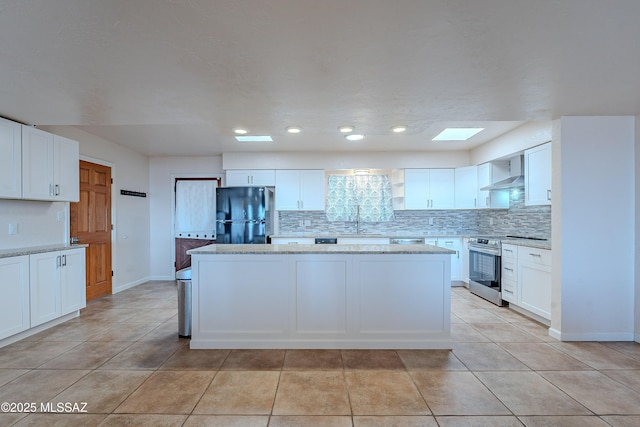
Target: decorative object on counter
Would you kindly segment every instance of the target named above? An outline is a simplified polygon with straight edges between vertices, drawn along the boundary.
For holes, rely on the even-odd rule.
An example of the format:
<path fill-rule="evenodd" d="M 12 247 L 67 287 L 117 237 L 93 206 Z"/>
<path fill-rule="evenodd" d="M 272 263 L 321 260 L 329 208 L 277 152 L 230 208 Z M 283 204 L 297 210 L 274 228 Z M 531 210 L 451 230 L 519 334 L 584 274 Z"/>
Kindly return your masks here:
<path fill-rule="evenodd" d="M 388 175 L 369 174 L 367 175 L 329 175 L 328 180 L 327 205 L 326 212 L 328 221 L 382 222 L 393 221 L 393 210 L 391 184 Z"/>

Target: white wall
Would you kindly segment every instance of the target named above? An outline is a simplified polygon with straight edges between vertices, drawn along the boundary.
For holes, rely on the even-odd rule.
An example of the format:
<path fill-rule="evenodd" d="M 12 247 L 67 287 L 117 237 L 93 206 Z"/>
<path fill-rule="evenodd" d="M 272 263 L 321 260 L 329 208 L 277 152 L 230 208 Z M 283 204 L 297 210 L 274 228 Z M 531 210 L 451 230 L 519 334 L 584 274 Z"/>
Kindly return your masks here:
<path fill-rule="evenodd" d="M 230 169 L 352 169 L 357 168 L 380 169 L 409 168 L 452 168 L 470 165 L 468 151 L 450 152 L 390 152 L 251 152 L 245 153 L 241 152 L 223 153 L 223 160 L 222 165 L 225 170 Z"/>
<path fill-rule="evenodd" d="M 80 155 L 115 165 L 112 171 L 114 181 L 112 188 L 112 203 L 115 207 L 115 214 L 112 220 L 115 228 L 113 244 L 113 261 L 114 279 L 112 285 L 114 293 L 147 281 L 150 277 L 149 264 L 149 250 L 150 246 L 149 225 L 150 217 L 149 212 L 149 198 L 143 198 L 119 195 L 121 189 L 135 190 L 145 192 L 149 192 L 149 162 L 147 157 L 122 146 L 87 133 L 77 128 L 70 126 L 47 126 L 44 130 L 79 141 Z"/>
<path fill-rule="evenodd" d="M 554 251 L 558 250 L 556 243 L 561 240 L 561 266 L 554 265 L 554 270 L 560 267 L 562 304 L 559 334 L 562 340 L 632 340 L 634 333 L 634 253 L 635 221 L 634 214 L 635 178 L 634 167 L 635 121 L 633 116 L 621 117 L 561 117 L 560 132 L 561 199 L 557 197 L 554 189 L 554 210 L 560 202 L 559 228 L 553 231 Z"/>
<path fill-rule="evenodd" d="M 552 122 L 548 121 L 540 121 L 536 122 L 528 122 L 509 132 L 493 140 L 470 151 L 470 164 L 477 165 L 493 160 L 510 156 L 523 151 L 528 148 L 536 146 L 552 140 Z"/>
<path fill-rule="evenodd" d="M 158 157 L 150 159 L 149 179 L 150 183 L 150 205 L 151 209 L 150 226 L 151 231 L 150 246 L 150 268 L 152 278 L 158 280 L 171 280 L 175 278 L 174 259 L 174 244 L 172 214 L 174 208 L 173 203 L 173 184 L 176 177 L 222 177 L 222 157 L 215 157 Z"/>
<path fill-rule="evenodd" d="M 635 189 L 635 211 L 636 213 L 635 232 L 635 280 L 635 341 L 640 342 L 640 215 L 636 214 L 640 212 L 640 116 L 636 116 L 635 119 Z"/>
<path fill-rule="evenodd" d="M 54 202 L 19 200 L 0 200 L 0 250 L 40 246 L 65 244 L 69 242 L 68 226 L 69 228 L 68 202 Z M 16 225 L 18 233 L 9 235 L 8 230 L 10 223 Z"/>

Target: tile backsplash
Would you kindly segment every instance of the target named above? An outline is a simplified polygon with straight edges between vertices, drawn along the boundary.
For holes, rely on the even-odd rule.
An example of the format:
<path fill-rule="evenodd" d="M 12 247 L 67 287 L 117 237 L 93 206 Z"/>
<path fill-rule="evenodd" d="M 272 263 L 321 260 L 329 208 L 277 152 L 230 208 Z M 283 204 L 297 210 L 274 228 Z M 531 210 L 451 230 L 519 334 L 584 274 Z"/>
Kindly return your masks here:
<path fill-rule="evenodd" d="M 454 234 L 469 235 L 473 234 L 524 235 L 545 238 L 551 238 L 551 206 L 524 206 L 523 192 L 519 192 L 518 197 L 510 199 L 510 209 L 460 210 L 416 210 L 394 211 L 394 221 L 377 223 L 367 222 L 360 222 L 360 232 L 364 234 L 426 235 L 441 235 Z M 356 234 L 356 223 L 340 221 L 334 222 L 328 221 L 323 211 L 279 211 L 279 234 L 305 233 L 310 234 Z"/>

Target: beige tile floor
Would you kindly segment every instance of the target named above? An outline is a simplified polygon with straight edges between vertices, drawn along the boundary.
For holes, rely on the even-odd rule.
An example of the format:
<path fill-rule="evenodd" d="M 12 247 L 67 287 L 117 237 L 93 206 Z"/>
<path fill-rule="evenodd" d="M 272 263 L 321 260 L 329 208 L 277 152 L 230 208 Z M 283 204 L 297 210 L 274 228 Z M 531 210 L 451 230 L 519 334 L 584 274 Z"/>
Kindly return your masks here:
<path fill-rule="evenodd" d="M 640 345 L 635 343 L 561 343 L 549 337 L 544 327 L 508 309 L 497 307 L 459 288 L 452 289 L 452 319 L 453 351 L 273 350 L 189 350 L 188 341 L 177 337 L 176 291 L 174 282 L 151 282 L 87 304 L 80 317 L 0 349 L 0 402 L 45 404 L 86 403 L 86 413 L 0 413 L 0 425 L 35 426 L 350 426 L 640 426 Z"/>

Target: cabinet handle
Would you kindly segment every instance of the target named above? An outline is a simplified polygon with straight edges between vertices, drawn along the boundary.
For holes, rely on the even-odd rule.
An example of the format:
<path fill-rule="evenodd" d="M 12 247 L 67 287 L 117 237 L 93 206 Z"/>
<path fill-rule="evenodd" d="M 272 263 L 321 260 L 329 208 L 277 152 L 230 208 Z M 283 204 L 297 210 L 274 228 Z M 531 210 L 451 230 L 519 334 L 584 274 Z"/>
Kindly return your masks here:
<path fill-rule="evenodd" d="M 486 202 L 486 206 L 490 206 L 490 199 L 487 195 L 486 199 L 485 204 Z"/>
<path fill-rule="evenodd" d="M 459 259 L 460 257 L 460 251 L 456 251 L 457 258 Z"/>
<path fill-rule="evenodd" d="M 541 258 L 541 254 L 529 253 L 530 256 L 532 256 L 536 257 Z"/>
<path fill-rule="evenodd" d="M 247 177 L 247 184 L 248 184 L 252 183 L 250 181 L 251 176 L 249 174 Z"/>
<path fill-rule="evenodd" d="M 549 188 L 547 191 L 547 200 L 550 201 L 551 201 L 551 191 Z"/>
<path fill-rule="evenodd" d="M 474 207 L 477 207 L 477 198 L 474 198 Z"/>
<path fill-rule="evenodd" d="M 502 291 L 513 295 L 513 291 L 508 290 L 503 288 Z"/>
<path fill-rule="evenodd" d="M 513 272 L 513 269 L 505 267 L 503 267 L 504 269 L 505 270 Z"/>
<path fill-rule="evenodd" d="M 304 209 L 304 202 L 302 199 L 300 202 L 300 208 L 303 209 Z"/>
<path fill-rule="evenodd" d="M 503 251 L 511 253 L 514 251 L 510 249 L 504 249 L 503 247 Z"/>
<path fill-rule="evenodd" d="M 57 183 L 54 187 L 55 191 L 55 195 L 58 196 L 60 195 L 60 187 Z"/>
<path fill-rule="evenodd" d="M 50 196 L 54 196 L 54 193 L 53 184 L 49 184 L 49 194 Z"/>
<path fill-rule="evenodd" d="M 61 256 L 57 256 L 56 259 L 56 267 L 60 268 L 62 265 L 62 260 Z"/>
<path fill-rule="evenodd" d="M 62 255 L 62 266 L 66 266 L 67 265 L 66 256 L 67 255 Z"/>

